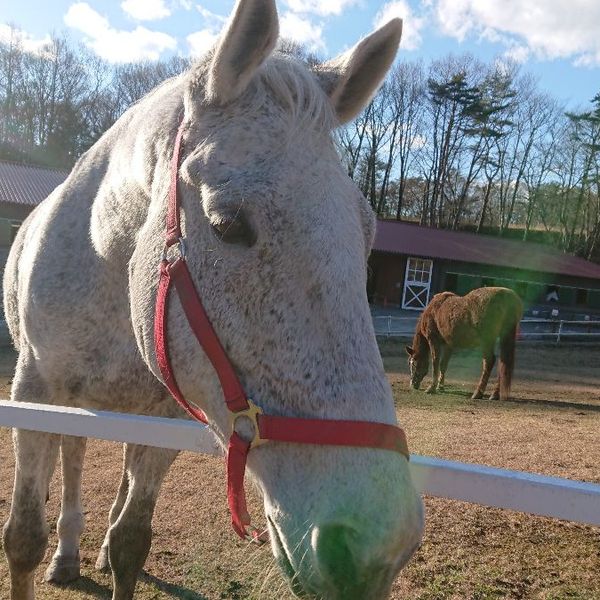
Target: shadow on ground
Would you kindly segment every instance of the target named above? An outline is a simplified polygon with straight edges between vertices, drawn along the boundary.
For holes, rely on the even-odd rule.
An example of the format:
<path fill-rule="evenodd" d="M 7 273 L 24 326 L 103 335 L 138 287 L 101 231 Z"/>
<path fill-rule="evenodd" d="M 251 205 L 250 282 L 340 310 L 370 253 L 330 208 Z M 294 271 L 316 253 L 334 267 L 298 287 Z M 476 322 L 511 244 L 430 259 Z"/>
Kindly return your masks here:
<path fill-rule="evenodd" d="M 151 584 L 159 590 L 172 597 L 181 600 L 208 600 L 206 597 L 192 590 L 176 585 L 167 582 L 144 571 L 140 576 L 140 580 L 145 582 Z"/>
<path fill-rule="evenodd" d="M 505 402 L 515 405 L 520 405 L 529 404 L 537 406 L 552 408 L 562 408 L 575 409 L 583 412 L 587 411 L 600 412 L 600 405 L 594 404 L 588 404 L 580 402 L 572 402 L 560 400 L 543 399 L 535 398 L 510 398 L 505 401 L 499 401 L 495 400 L 491 401 L 486 398 L 472 401 L 483 406 L 486 402 L 493 403 L 495 407 Z M 448 388 L 437 392 L 436 396 L 459 396 L 466 399 L 471 399 L 472 391 L 453 388 Z"/>

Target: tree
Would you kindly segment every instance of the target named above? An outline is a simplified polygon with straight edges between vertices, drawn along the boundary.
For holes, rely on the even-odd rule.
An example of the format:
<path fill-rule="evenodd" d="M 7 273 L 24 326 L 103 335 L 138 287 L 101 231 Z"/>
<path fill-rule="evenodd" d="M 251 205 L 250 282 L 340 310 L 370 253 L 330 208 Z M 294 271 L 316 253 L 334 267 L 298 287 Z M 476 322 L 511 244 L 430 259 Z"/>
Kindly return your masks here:
<path fill-rule="evenodd" d="M 427 176 L 427 194 L 424 200 L 426 210 L 422 216 L 423 223 L 435 226 L 448 225 L 448 204 L 456 199 L 456 187 L 451 183 L 452 174 L 460 172 L 459 162 L 466 148 L 468 130 L 476 107 L 482 101 L 477 79 L 483 67 L 468 55 L 457 58 L 451 56 L 444 60 L 433 62 L 427 84 L 427 92 L 431 123 L 430 138 L 431 157 Z"/>
<path fill-rule="evenodd" d="M 577 113 L 566 113 L 572 125 L 572 134 L 574 141 L 578 143 L 581 156 L 581 175 L 580 184 L 576 194 L 576 202 L 578 210 L 576 217 L 579 217 L 579 210 L 584 210 L 584 221 L 580 235 L 585 241 L 585 253 L 589 258 L 595 250 L 600 232 L 600 209 L 599 205 L 600 197 L 600 92 L 592 100 L 593 109 Z M 574 237 L 573 230 L 570 238 Z"/>
<path fill-rule="evenodd" d="M 0 157 L 15 160 L 24 160 L 67 169 L 128 107 L 165 79 L 183 71 L 190 64 L 186 58 L 174 57 L 166 61 L 134 63 L 112 69 L 104 62 L 84 48 L 73 46 L 67 38 L 56 36 L 36 51 L 25 51 L 22 46 L 22 33 L 12 27 L 8 41 L 0 44 Z"/>

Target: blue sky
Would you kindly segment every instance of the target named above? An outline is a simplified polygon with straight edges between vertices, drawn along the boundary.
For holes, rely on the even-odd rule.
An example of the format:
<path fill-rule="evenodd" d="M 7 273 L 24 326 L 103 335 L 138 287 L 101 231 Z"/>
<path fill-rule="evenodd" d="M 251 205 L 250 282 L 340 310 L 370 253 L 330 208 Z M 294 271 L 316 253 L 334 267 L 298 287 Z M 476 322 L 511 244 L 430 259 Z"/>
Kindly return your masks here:
<path fill-rule="evenodd" d="M 506 56 L 523 63 L 523 68 L 539 77 L 541 87 L 564 101 L 572 108 L 585 106 L 600 89 L 600 0 L 393 0 L 388 2 L 368 0 L 278 0 L 282 33 L 307 45 L 323 57 L 335 55 L 352 45 L 376 26 L 395 16 L 404 17 L 404 32 L 399 59 L 436 58 L 451 52 L 469 52 L 485 60 Z M 112 63 L 166 57 L 174 53 L 183 55 L 198 54 L 212 44 L 234 4 L 233 0 L 68 0 L 4 0 L 0 13 L 0 40 L 7 32 L 5 24 L 10 23 L 22 29 L 24 46 L 34 49 L 52 32 L 67 33 L 72 40 L 80 41 Z"/>

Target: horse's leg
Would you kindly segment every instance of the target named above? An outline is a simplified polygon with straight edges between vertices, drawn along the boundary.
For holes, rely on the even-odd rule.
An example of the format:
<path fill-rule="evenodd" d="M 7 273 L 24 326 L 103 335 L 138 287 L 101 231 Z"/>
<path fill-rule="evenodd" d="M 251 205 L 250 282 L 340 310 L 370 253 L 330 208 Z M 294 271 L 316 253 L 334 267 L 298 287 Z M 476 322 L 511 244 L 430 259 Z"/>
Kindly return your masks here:
<path fill-rule="evenodd" d="M 110 571 L 109 554 L 109 545 L 110 529 L 117 520 L 122 511 L 124 505 L 127 498 L 129 487 L 128 462 L 128 457 L 131 456 L 131 450 L 133 446 L 124 444 L 123 449 L 123 467 L 121 479 L 117 494 L 109 513 L 109 528 L 106 534 L 95 565 L 96 569 L 102 571 Z"/>
<path fill-rule="evenodd" d="M 79 540 L 84 527 L 84 518 L 81 500 L 81 479 L 86 446 L 86 438 L 67 436 L 62 436 L 61 446 L 62 490 L 61 513 L 57 525 L 57 531 L 59 540 L 57 549 L 44 577 L 47 582 L 65 583 L 78 578 L 80 574 Z"/>
<path fill-rule="evenodd" d="M 489 400 L 499 400 L 500 398 L 500 380 L 498 379 L 493 391 L 489 396 Z"/>
<path fill-rule="evenodd" d="M 4 549 L 9 566 L 11 581 L 11 600 L 34 600 L 34 571 L 44 558 L 48 540 L 48 528 L 46 520 L 45 509 L 49 480 L 53 471 L 52 467 L 56 462 L 60 439 L 58 435 L 22 430 L 14 430 L 13 435 L 16 461 L 14 487 L 9 518 L 4 527 L 3 536 Z"/>
<path fill-rule="evenodd" d="M 440 362 L 442 350 L 442 346 L 437 344 L 433 341 L 430 340 L 430 349 L 432 364 L 432 382 L 429 386 L 425 391 L 428 394 L 432 394 L 436 393 L 440 374 Z"/>
<path fill-rule="evenodd" d="M 155 505 L 163 478 L 177 455 L 178 451 L 139 446 L 133 446 L 125 452 L 132 452 L 128 458 L 128 468 L 129 482 L 127 498 L 121 513 L 109 531 L 109 558 L 113 576 L 113 600 L 132 600 L 138 575 L 144 564 L 151 544 L 151 522 Z"/>
<path fill-rule="evenodd" d="M 442 351 L 442 355 L 440 361 L 440 372 L 438 384 L 438 390 L 443 390 L 445 382 L 445 376 L 446 372 L 452 352 L 450 346 L 445 345 Z"/>
<path fill-rule="evenodd" d="M 496 358 L 494 352 L 494 344 L 488 345 L 482 346 L 483 357 L 481 377 L 477 387 L 472 396 L 472 399 L 479 399 L 483 398 L 491 372 L 494 366 Z"/>
<path fill-rule="evenodd" d="M 3 531 L 4 550 L 10 571 L 12 600 L 34 600 L 34 572 L 44 557 L 48 540 L 48 528 L 46 520 L 45 506 L 48 496 L 49 483 L 55 467 L 61 436 L 57 435 L 18 429 L 13 429 L 13 438 L 15 461 L 15 472 L 13 493 L 10 514 Z M 10 398 L 16 401 L 35 402 L 49 402 L 49 394 L 45 383 L 39 375 L 30 349 L 25 346 L 20 351 Z"/>

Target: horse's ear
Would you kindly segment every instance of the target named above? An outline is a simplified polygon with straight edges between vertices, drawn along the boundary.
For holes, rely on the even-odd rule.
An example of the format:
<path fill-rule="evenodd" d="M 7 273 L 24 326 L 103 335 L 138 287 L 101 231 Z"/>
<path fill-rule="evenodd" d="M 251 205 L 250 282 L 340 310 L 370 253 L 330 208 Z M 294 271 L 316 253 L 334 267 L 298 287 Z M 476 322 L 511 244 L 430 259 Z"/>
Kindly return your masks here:
<path fill-rule="evenodd" d="M 208 73 L 207 88 L 207 100 L 221 104 L 231 101 L 240 95 L 249 83 L 257 69 L 272 52 L 276 44 L 279 33 L 278 17 L 274 0 L 238 0 L 232 16 L 215 49 Z"/>
<path fill-rule="evenodd" d="M 405 346 L 406 351 L 408 355 L 412 356 L 414 353 L 414 349 L 410 346 L 406 345 L 408 346 Z"/>
<path fill-rule="evenodd" d="M 402 19 L 395 18 L 357 44 L 354 48 L 338 57 L 321 65 L 316 69 L 322 85 L 332 101 L 340 124 L 346 123 L 356 116 L 370 100 L 383 80 L 396 55 L 400 41 L 402 30 Z"/>

